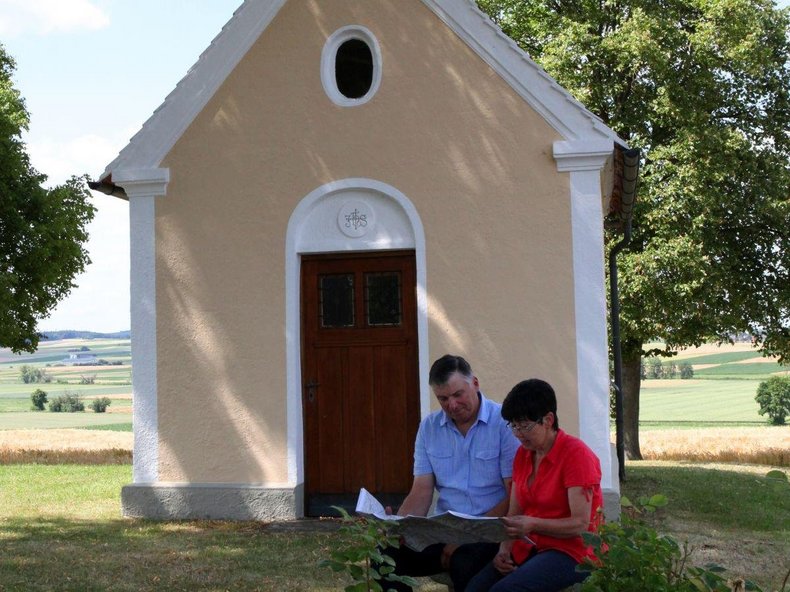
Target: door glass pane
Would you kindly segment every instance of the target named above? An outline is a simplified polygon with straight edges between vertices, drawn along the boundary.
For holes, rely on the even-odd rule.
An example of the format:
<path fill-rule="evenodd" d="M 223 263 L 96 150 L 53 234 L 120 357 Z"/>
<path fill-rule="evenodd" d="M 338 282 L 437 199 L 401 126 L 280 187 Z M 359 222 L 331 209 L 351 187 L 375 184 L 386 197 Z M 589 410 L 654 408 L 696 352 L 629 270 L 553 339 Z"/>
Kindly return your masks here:
<path fill-rule="evenodd" d="M 341 275 L 329 275 L 321 276 L 319 284 L 320 316 L 320 326 L 326 328 L 349 327 L 354 326 L 354 274 L 343 274 Z"/>
<path fill-rule="evenodd" d="M 367 322 L 368 326 L 399 326 L 401 322 L 401 274 L 396 272 L 366 274 L 366 300 Z"/>

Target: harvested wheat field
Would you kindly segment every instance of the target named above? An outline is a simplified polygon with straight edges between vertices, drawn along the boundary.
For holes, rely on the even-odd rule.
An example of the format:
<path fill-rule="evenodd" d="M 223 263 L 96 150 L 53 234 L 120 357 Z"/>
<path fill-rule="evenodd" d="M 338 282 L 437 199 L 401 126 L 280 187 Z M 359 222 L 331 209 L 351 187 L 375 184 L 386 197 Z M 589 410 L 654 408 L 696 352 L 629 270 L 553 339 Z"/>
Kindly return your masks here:
<path fill-rule="evenodd" d="M 132 432 L 118 432 L 99 430 L 69 429 L 53 429 L 39 430 L 0 430 L 0 464 L 30 463 L 51 464 L 73 463 L 80 464 L 122 464 L 131 463 L 132 456 L 133 436 Z"/>
<path fill-rule="evenodd" d="M 763 427 L 741 427 L 709 428 L 694 430 L 640 430 L 640 447 L 644 460 L 682 460 L 698 462 L 724 462 L 745 463 L 784 467 L 790 466 L 790 426 L 767 426 Z"/>

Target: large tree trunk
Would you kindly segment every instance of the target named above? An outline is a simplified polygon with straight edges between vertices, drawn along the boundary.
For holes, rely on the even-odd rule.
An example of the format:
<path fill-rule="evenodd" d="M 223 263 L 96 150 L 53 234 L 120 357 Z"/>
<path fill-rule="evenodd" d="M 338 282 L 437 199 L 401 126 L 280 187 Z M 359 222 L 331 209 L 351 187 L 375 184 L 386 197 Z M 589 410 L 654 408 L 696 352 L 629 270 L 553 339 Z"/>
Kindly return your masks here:
<path fill-rule="evenodd" d="M 641 356 L 629 356 L 623 360 L 622 372 L 623 410 L 623 427 L 624 451 L 627 459 L 636 460 L 641 460 L 642 456 L 639 443 L 639 409 L 641 378 L 640 372 Z"/>

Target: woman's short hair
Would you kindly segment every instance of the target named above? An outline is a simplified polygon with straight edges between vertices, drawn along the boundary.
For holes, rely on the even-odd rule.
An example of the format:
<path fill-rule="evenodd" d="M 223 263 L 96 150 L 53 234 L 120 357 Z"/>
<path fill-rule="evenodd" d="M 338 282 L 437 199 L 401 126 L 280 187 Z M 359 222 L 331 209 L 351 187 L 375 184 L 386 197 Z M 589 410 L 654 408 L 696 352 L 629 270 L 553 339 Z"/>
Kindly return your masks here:
<path fill-rule="evenodd" d="M 537 378 L 532 378 L 520 382 L 513 387 L 503 402 L 501 412 L 502 418 L 509 422 L 525 420 L 538 421 L 549 412 L 553 413 L 555 418 L 554 429 L 558 429 L 557 408 L 556 396 L 554 390 L 549 383 Z"/>
<path fill-rule="evenodd" d="M 446 354 L 434 362 L 429 373 L 429 386 L 440 386 L 446 384 L 452 375 L 457 372 L 464 376 L 467 382 L 471 382 L 473 378 L 473 373 L 470 364 L 461 356 Z"/>

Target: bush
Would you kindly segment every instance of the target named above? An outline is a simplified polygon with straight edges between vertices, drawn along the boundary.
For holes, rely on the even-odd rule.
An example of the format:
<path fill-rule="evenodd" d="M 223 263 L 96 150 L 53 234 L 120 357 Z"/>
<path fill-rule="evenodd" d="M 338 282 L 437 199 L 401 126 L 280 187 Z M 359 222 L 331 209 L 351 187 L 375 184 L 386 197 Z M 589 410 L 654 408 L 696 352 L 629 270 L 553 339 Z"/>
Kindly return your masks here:
<path fill-rule="evenodd" d="M 51 382 L 51 377 L 47 374 L 45 370 L 29 365 L 24 365 L 20 367 L 20 377 L 23 383 L 27 384 L 36 383 L 47 383 Z"/>
<path fill-rule="evenodd" d="M 95 398 L 97 399 L 92 400 L 89 406 L 95 413 L 102 413 L 106 411 L 107 407 L 111 405 L 111 401 L 108 397 Z"/>
<path fill-rule="evenodd" d="M 682 379 L 689 379 L 693 378 L 694 374 L 693 366 L 687 362 L 683 362 L 679 365 L 680 377 Z"/>
<path fill-rule="evenodd" d="M 656 495 L 640 500 L 641 509 L 634 505 L 625 497 L 620 498 L 623 509 L 620 522 L 605 522 L 600 528 L 598 534 L 586 533 L 582 535 L 585 541 L 593 547 L 598 561 L 587 561 L 578 568 L 591 573 L 581 586 L 581 592 L 730 592 L 734 589 L 721 574 L 725 569 L 711 563 L 702 568 L 694 566 L 690 563 L 691 550 L 686 542 L 681 546 L 672 537 L 658 533 L 639 518 L 644 512 L 653 512 L 667 503 L 665 496 Z M 745 581 L 745 590 L 761 590 L 755 583 Z"/>
<path fill-rule="evenodd" d="M 80 384 L 86 385 L 95 383 L 96 375 L 94 374 L 92 375 L 80 375 Z"/>
<path fill-rule="evenodd" d="M 755 398 L 760 407 L 759 414 L 768 416 L 771 425 L 785 425 L 787 416 L 790 415 L 790 376 L 772 376 L 765 381 L 759 384 Z"/>
<path fill-rule="evenodd" d="M 40 389 L 36 389 L 31 395 L 32 406 L 32 410 L 37 411 L 43 411 L 46 403 L 47 403 L 47 393 Z"/>
<path fill-rule="evenodd" d="M 84 404 L 82 401 L 80 396 L 75 393 L 66 392 L 62 395 L 53 398 L 49 403 L 48 408 L 50 412 L 80 412 L 84 411 Z"/>
<path fill-rule="evenodd" d="M 399 582 L 411 586 L 418 586 L 417 582 L 409 576 L 400 576 L 394 573 L 394 560 L 381 551 L 388 546 L 397 546 L 399 539 L 395 532 L 397 525 L 390 522 L 368 517 L 352 517 L 342 508 L 333 506 L 342 516 L 343 527 L 339 530 L 350 538 L 352 542 L 343 549 L 331 551 L 331 559 L 322 560 L 318 565 L 331 569 L 336 572 L 345 572 L 356 582 L 343 588 L 347 592 L 380 592 L 390 589 L 387 582 Z"/>

